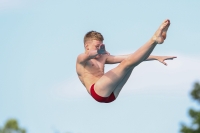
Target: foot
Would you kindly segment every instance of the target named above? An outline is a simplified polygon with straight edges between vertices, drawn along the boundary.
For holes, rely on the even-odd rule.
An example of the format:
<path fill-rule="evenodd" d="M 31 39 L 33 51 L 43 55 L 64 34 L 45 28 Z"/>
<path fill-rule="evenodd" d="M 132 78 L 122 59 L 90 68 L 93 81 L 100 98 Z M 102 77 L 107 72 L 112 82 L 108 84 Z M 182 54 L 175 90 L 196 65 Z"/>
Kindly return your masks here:
<path fill-rule="evenodd" d="M 169 21 L 168 19 L 164 21 L 155 33 L 153 37 L 152 38 L 153 41 L 158 44 L 162 44 L 166 38 L 166 34 L 168 29 L 170 25 L 170 19 Z"/>

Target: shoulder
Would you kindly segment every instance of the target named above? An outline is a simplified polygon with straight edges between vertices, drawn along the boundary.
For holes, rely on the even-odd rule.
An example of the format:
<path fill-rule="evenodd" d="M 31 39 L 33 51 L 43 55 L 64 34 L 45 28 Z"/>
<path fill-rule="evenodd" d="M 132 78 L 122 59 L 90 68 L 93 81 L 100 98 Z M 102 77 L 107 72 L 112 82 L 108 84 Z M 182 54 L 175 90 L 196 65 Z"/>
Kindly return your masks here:
<path fill-rule="evenodd" d="M 87 54 L 83 53 L 82 53 L 78 55 L 77 58 L 77 63 L 79 64 L 81 64 L 87 61 L 84 59 L 87 58 Z"/>
<path fill-rule="evenodd" d="M 84 53 L 82 53 L 77 56 L 77 60 L 81 58 L 83 55 L 84 57 Z"/>
<path fill-rule="evenodd" d="M 77 58 L 77 62 L 80 62 L 84 55 L 84 53 L 82 53 L 78 55 Z"/>

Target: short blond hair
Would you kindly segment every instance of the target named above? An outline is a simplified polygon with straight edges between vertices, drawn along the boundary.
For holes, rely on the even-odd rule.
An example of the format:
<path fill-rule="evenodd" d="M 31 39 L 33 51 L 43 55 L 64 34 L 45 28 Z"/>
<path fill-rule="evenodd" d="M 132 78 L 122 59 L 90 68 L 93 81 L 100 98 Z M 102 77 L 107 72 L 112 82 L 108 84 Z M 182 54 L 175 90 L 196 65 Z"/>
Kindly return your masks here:
<path fill-rule="evenodd" d="M 104 39 L 101 33 L 94 31 L 90 31 L 86 33 L 84 37 L 84 46 L 86 42 L 92 40 L 94 40 L 103 41 Z"/>

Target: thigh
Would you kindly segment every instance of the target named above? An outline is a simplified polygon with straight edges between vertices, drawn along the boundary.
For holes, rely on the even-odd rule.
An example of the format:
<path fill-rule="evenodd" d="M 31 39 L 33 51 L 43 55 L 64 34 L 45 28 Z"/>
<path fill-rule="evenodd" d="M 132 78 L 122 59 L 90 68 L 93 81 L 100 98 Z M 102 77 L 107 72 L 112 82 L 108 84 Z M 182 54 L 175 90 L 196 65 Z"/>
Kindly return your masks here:
<path fill-rule="evenodd" d="M 121 90 L 125 84 L 128 80 L 133 70 L 134 69 L 130 69 L 129 71 L 119 83 L 118 85 L 113 92 L 115 96 L 115 98 L 117 98 Z"/>
<path fill-rule="evenodd" d="M 95 84 L 95 90 L 98 94 L 99 95 L 103 97 L 107 97 L 115 90 L 122 80 L 123 80 L 123 81 L 125 85 L 125 82 L 129 79 L 127 78 L 124 79 L 124 77 L 129 73 L 133 72 L 129 70 L 133 69 L 133 67 L 131 68 L 127 68 L 122 64 L 120 63 L 116 68 L 112 69 L 103 75 Z M 128 78 L 131 75 L 129 74 Z M 120 86 L 123 87 L 123 85 Z"/>

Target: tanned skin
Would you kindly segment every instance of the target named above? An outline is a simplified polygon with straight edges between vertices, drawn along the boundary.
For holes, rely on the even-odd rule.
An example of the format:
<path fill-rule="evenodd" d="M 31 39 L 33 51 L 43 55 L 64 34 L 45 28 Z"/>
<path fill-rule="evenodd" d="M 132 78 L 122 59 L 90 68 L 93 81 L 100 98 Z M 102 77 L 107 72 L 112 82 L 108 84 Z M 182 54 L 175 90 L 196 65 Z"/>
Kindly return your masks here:
<path fill-rule="evenodd" d="M 150 55 L 153 50 L 156 46 L 158 44 L 162 44 L 166 38 L 167 31 L 170 25 L 170 20 L 167 19 L 162 23 L 158 29 L 150 39 L 142 46 L 136 51 L 134 53 L 127 55 L 116 55 L 118 56 L 111 55 L 106 51 L 105 46 L 102 41 L 96 40 L 91 40 L 86 42 L 85 45 L 85 52 L 81 54 L 77 57 L 76 68 L 78 76 L 83 85 L 84 85 L 89 93 L 90 93 L 90 88 L 92 84 L 95 84 L 95 92 L 99 95 L 103 97 L 107 97 L 113 92 L 116 98 L 119 94 L 121 90 L 131 74 L 134 68 L 142 62 L 144 61 L 155 60 L 159 61 L 165 65 L 168 65 L 163 61 L 168 60 L 172 60 L 177 57 L 175 56 L 156 56 Z M 118 63 L 120 64 L 106 73 L 104 73 L 104 65 L 107 64 L 115 64 Z"/>

